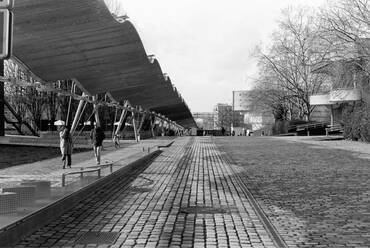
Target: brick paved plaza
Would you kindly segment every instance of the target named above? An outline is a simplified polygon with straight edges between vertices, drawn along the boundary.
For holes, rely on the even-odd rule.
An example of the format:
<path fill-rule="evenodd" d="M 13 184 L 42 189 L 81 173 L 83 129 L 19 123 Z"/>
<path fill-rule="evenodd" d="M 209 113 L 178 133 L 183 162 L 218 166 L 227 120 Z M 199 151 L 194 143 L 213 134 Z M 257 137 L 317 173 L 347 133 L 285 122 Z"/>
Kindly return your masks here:
<path fill-rule="evenodd" d="M 141 168 L 113 182 L 54 221 L 17 244 L 16 247 L 268 247 L 280 247 L 276 236 L 283 238 L 287 247 L 370 247 L 370 214 L 369 210 L 370 188 L 369 162 L 363 148 L 361 153 L 350 151 L 334 149 L 332 141 L 313 141 L 303 142 L 286 138 L 256 137 L 185 137 L 177 139 L 171 147 L 167 148 L 146 168 Z M 275 228 L 270 229 L 248 195 L 249 190 L 251 192 Z M 105 234 L 115 235 L 111 243 L 98 241 L 92 237 Z M 341 141 L 344 147 L 349 146 L 345 141 Z"/>
<path fill-rule="evenodd" d="M 214 139 L 217 144 L 222 147 L 232 162 L 238 165 L 237 170 L 274 225 L 290 247 L 370 247 L 370 163 L 369 159 L 370 145 L 358 142 L 342 141 L 315 141 L 315 138 L 305 141 L 298 137 L 292 138 L 246 138 L 236 137 L 232 139 Z"/>

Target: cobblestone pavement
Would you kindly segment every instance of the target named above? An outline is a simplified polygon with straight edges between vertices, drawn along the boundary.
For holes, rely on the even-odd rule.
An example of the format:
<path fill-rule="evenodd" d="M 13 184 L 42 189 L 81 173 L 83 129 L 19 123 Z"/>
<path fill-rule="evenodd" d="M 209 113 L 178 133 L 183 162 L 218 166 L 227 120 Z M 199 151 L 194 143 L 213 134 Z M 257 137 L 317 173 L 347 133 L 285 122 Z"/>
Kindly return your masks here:
<path fill-rule="evenodd" d="M 155 159 L 153 163 L 138 175 L 132 174 L 130 178 L 123 178 L 102 189 L 100 193 L 82 202 L 71 211 L 39 230 L 22 241 L 15 247 L 191 247 L 276 247 L 241 189 L 241 181 L 236 178 L 230 165 L 223 160 L 220 153 L 210 138 L 194 138 L 184 137 L 176 140 L 174 144 Z M 103 244 L 95 241 L 83 239 L 87 232 L 96 232 L 100 235 L 107 232 L 117 232 L 118 236 L 114 244 Z"/>
<path fill-rule="evenodd" d="M 345 141 L 321 141 L 303 138 L 301 143 L 299 137 L 290 138 L 248 137 L 232 137 L 228 138 L 213 138 L 217 144 L 237 167 L 239 174 L 274 225 L 290 247 L 355 247 L 359 248 L 370 247 L 370 165 L 369 161 L 370 145 Z"/>

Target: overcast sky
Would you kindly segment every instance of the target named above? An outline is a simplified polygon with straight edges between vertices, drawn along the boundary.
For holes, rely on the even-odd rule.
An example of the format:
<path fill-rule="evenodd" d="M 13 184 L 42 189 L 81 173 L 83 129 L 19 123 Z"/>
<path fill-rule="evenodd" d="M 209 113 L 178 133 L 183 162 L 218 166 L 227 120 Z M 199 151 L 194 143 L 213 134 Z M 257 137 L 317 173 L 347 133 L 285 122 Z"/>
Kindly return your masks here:
<path fill-rule="evenodd" d="M 270 35 L 276 27 L 276 21 L 279 17 L 283 8 L 297 5 L 320 6 L 325 0 L 192 0 L 119 0 L 139 33 L 148 54 L 155 54 L 159 61 L 163 72 L 168 73 L 174 83 L 189 106 L 192 112 L 211 112 L 217 103 L 232 103 L 232 90 L 247 90 L 251 88 L 251 82 L 256 73 L 256 63 L 250 55 L 254 47 L 262 42 L 268 41 Z"/>

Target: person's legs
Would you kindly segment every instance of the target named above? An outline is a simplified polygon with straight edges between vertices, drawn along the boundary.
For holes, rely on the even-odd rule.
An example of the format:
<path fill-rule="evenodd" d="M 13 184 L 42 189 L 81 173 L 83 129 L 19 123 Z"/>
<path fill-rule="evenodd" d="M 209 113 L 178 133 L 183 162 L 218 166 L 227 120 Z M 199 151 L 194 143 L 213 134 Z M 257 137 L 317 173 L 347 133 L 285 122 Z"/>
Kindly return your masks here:
<path fill-rule="evenodd" d="M 97 146 L 94 145 L 93 147 L 94 153 L 95 158 L 97 159 Z"/>
<path fill-rule="evenodd" d="M 66 161 L 66 154 L 63 154 L 62 157 L 63 165 L 63 169 L 65 169 Z"/>
<path fill-rule="evenodd" d="M 96 147 L 97 161 L 98 164 L 100 164 L 101 152 L 101 146 L 97 146 L 99 147 Z"/>
<path fill-rule="evenodd" d="M 67 164 L 70 168 L 71 166 L 71 154 L 67 154 L 68 163 Z"/>
<path fill-rule="evenodd" d="M 116 135 L 114 139 L 115 148 L 119 148 L 120 146 L 119 139 Z"/>

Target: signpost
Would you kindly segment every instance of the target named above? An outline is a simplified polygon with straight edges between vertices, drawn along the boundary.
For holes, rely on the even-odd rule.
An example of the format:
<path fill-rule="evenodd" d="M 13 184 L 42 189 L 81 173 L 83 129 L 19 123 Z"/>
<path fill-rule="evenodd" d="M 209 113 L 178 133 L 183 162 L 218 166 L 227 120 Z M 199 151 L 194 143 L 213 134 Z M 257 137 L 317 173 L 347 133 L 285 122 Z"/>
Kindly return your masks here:
<path fill-rule="evenodd" d="M 0 0 L 0 76 L 3 77 L 4 75 L 4 59 L 8 59 L 11 55 L 12 39 L 11 41 L 12 35 L 12 14 L 10 10 L 13 6 L 13 0 Z M 4 82 L 0 81 L 0 136 L 5 136 L 5 125 L 4 96 Z"/>

